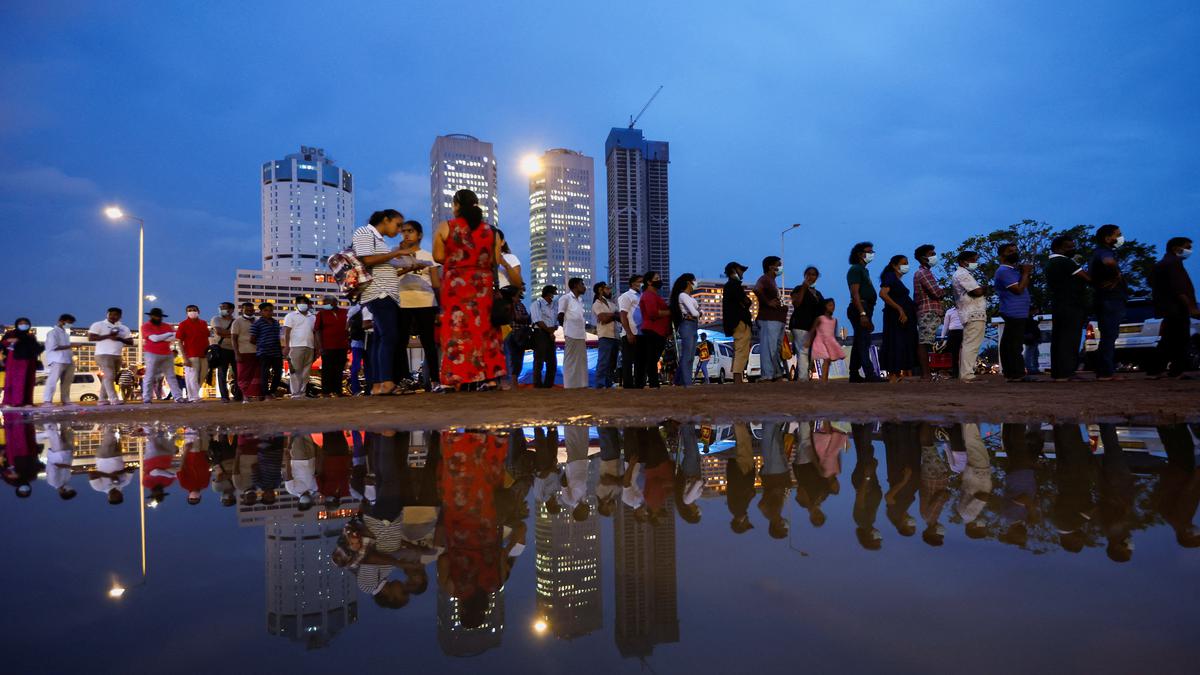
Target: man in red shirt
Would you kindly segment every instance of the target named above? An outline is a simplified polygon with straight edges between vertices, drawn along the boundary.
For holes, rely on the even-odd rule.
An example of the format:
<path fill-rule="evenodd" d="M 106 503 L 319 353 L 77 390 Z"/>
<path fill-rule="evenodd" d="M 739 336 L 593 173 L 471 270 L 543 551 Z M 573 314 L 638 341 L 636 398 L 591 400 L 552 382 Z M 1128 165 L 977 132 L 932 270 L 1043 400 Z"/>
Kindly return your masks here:
<path fill-rule="evenodd" d="M 174 402 L 182 402 L 182 395 L 174 373 L 174 359 L 171 353 L 171 344 L 175 337 L 174 328 L 163 320 L 166 316 L 161 309 L 156 307 L 147 312 L 149 319 L 140 328 L 140 337 L 143 341 L 143 345 L 145 374 L 143 378 L 143 404 L 150 404 L 156 392 L 160 391 L 160 379 L 166 379 Z"/>
<path fill-rule="evenodd" d="M 199 308 L 195 305 L 187 305 L 187 318 L 178 325 L 175 338 L 180 342 L 185 366 L 185 376 L 187 391 L 188 402 L 199 402 L 201 398 L 201 386 L 207 377 L 208 369 L 207 353 L 210 335 L 208 323 L 200 318 Z"/>
<path fill-rule="evenodd" d="M 196 505 L 200 503 L 203 490 L 210 484 L 210 470 L 204 440 L 199 433 L 190 430 L 185 432 L 182 464 L 177 474 L 177 479 L 181 488 L 187 491 L 187 501 L 189 505 Z"/>
<path fill-rule="evenodd" d="M 346 309 L 338 307 L 337 299 L 331 295 L 325 295 L 315 319 L 314 332 L 316 339 L 316 347 L 321 359 L 321 373 L 322 395 L 328 397 L 343 396 L 344 371 L 350 346 Z"/>
<path fill-rule="evenodd" d="M 659 388 L 659 362 L 666 344 L 666 340 L 670 334 L 670 312 L 667 303 L 659 294 L 663 283 L 658 272 L 649 272 L 644 275 L 644 287 L 639 303 L 642 320 L 640 339 L 645 342 L 642 353 L 644 354 L 643 371 L 648 376 L 648 387 Z"/>

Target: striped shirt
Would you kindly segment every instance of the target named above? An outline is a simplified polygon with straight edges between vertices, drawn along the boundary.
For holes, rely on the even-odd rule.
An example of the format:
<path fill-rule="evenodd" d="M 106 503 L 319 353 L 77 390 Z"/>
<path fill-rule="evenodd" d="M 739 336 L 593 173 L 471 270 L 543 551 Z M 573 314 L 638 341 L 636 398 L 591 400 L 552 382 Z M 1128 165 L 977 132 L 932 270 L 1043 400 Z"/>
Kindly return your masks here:
<path fill-rule="evenodd" d="M 255 342 L 257 355 L 261 357 L 282 357 L 279 322 L 273 318 L 259 317 L 252 326 L 250 333 Z"/>
<path fill-rule="evenodd" d="M 396 273 L 396 269 L 389 261 L 368 267 L 373 278 L 363 290 L 359 300 L 364 304 L 379 298 L 390 297 L 399 304 L 399 280 Z M 360 260 L 364 257 L 391 253 L 392 250 L 384 238 L 374 226 L 368 225 L 356 229 L 351 240 L 354 253 Z"/>
<path fill-rule="evenodd" d="M 382 553 L 393 553 L 401 549 L 403 539 L 403 524 L 400 520 L 390 521 L 377 519 L 365 514 L 362 520 L 375 539 L 374 544 L 375 550 Z M 357 585 L 362 592 L 373 595 L 379 592 L 388 579 L 394 566 L 390 565 L 366 564 L 361 564 L 357 572 Z"/>

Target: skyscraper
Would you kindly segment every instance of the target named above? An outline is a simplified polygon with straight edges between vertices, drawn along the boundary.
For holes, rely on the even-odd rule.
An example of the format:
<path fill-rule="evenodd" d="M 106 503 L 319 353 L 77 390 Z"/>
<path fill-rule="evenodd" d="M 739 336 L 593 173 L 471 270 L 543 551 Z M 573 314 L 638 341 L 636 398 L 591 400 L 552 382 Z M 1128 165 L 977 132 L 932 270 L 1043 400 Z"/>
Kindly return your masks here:
<path fill-rule="evenodd" d="M 497 167 L 492 144 L 463 133 L 436 137 L 430 153 L 431 197 L 432 209 L 430 227 L 452 218 L 452 198 L 455 192 L 461 189 L 473 190 L 479 199 L 485 222 L 499 226 L 498 211 Z"/>
<path fill-rule="evenodd" d="M 625 290 L 630 276 L 651 271 L 659 272 L 667 285 L 671 284 L 668 185 L 669 143 L 662 141 L 647 141 L 639 129 L 613 128 L 608 136 L 605 147 L 608 194 L 608 213 L 609 281 L 616 289 Z"/>
<path fill-rule="evenodd" d="M 300 152 L 262 164 L 262 250 L 264 271 L 310 272 L 324 271 L 327 257 L 348 247 L 355 221 L 352 174 L 340 168 L 321 148 L 301 146 Z"/>
<path fill-rule="evenodd" d="M 600 559 L 600 517 L 594 514 L 583 521 L 576 521 L 568 508 L 552 515 L 542 503 L 538 510 L 535 526 L 536 546 L 537 606 L 549 629 L 556 637 L 568 639 L 583 636 L 601 628 L 603 622 Z M 594 499 L 589 497 L 589 502 L 595 512 Z"/>
<path fill-rule="evenodd" d="M 539 168 L 529 178 L 530 277 L 534 290 L 551 283 L 564 290 L 570 277 L 580 277 L 590 285 L 595 278 L 594 159 L 577 152 L 564 149 L 551 149 L 542 154 Z"/>

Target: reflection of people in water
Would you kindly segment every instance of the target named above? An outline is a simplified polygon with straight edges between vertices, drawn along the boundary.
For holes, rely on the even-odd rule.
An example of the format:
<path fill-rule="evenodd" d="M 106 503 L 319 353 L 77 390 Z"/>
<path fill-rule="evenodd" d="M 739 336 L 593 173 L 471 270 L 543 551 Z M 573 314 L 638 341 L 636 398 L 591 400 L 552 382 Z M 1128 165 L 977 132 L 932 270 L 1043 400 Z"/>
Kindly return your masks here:
<path fill-rule="evenodd" d="M 967 537 L 974 539 L 986 537 L 988 526 L 982 512 L 993 489 L 991 460 L 977 424 L 956 424 L 949 432 L 951 446 L 966 456 L 966 465 L 961 476 L 961 493 L 955 508 L 959 516 L 963 520 Z"/>
<path fill-rule="evenodd" d="M 200 503 L 203 490 L 208 487 L 210 480 L 210 472 L 208 451 L 209 439 L 208 433 L 204 431 L 186 430 L 184 436 L 183 456 L 177 476 L 181 488 L 187 491 L 187 504 L 196 505 Z"/>
<path fill-rule="evenodd" d="M 675 478 L 675 501 L 676 511 L 685 522 L 695 524 L 701 520 L 701 512 L 698 500 L 702 495 L 704 487 L 704 480 L 702 475 L 699 442 L 694 425 L 686 423 L 679 428 L 680 459 Z"/>
<path fill-rule="evenodd" d="M 563 471 L 562 488 L 560 494 L 562 505 L 571 510 L 573 520 L 583 522 L 590 516 L 590 505 L 588 501 L 588 479 L 590 467 L 590 461 L 588 457 L 588 427 L 573 425 L 565 428 L 565 441 L 567 453 L 567 461 Z"/>
<path fill-rule="evenodd" d="M 920 465 L 920 512 L 926 524 L 921 536 L 925 543 L 931 546 L 941 546 L 944 542 L 945 527 L 940 523 L 940 516 L 950 496 L 949 490 L 950 466 L 936 445 L 933 426 L 927 423 L 909 425 L 921 446 Z"/>
<path fill-rule="evenodd" d="M 596 489 L 597 499 L 597 510 L 600 515 L 606 517 L 612 516 L 622 495 L 625 470 L 625 466 L 621 456 L 621 431 L 615 427 L 598 427 L 597 432 L 600 449 L 600 463 L 599 482 Z"/>
<path fill-rule="evenodd" d="M 321 446 L 317 455 L 316 479 L 319 493 L 324 500 L 324 504 L 327 509 L 337 509 L 343 500 L 350 496 L 350 481 L 352 457 L 345 433 L 339 430 L 321 434 Z"/>
<path fill-rule="evenodd" d="M 110 505 L 120 505 L 123 501 L 123 488 L 131 481 L 136 468 L 125 465 L 116 431 L 110 427 L 106 427 L 102 430 L 94 467 L 88 473 L 90 486 L 95 490 L 106 494 Z"/>
<path fill-rule="evenodd" d="M 637 461 L 644 465 L 644 490 L 645 506 L 644 515 L 635 514 L 636 519 L 657 523 L 669 517 L 668 500 L 673 499 L 673 491 L 675 466 L 667 450 L 665 439 L 658 428 L 647 427 L 633 429 L 638 439 Z"/>
<path fill-rule="evenodd" d="M 307 511 L 313 507 L 318 489 L 316 476 L 317 470 L 317 444 L 309 433 L 298 432 L 292 434 L 287 442 L 286 461 L 283 465 L 284 475 L 283 487 L 286 492 L 296 498 L 299 511 Z"/>
<path fill-rule="evenodd" d="M 880 550 L 882 543 L 882 537 L 875 525 L 878 509 L 883 497 L 877 476 L 878 461 L 874 456 L 870 426 L 863 424 L 852 424 L 852 431 L 856 453 L 856 464 L 851 476 L 851 481 L 855 491 L 853 514 L 856 525 L 856 536 L 861 546 L 868 550 Z"/>
<path fill-rule="evenodd" d="M 763 463 L 761 474 L 763 494 L 758 503 L 758 508 L 764 517 L 768 520 L 770 537 L 778 539 L 787 538 L 789 530 L 789 522 L 782 513 L 787 491 L 792 483 L 787 460 L 784 453 L 783 424 L 776 422 L 766 422 L 762 428 L 762 443 Z"/>
<path fill-rule="evenodd" d="M 283 479 L 284 447 L 286 439 L 282 436 L 271 436 L 258 439 L 257 452 L 257 458 L 252 474 L 254 485 L 259 490 L 258 499 L 263 505 L 273 505 L 277 500 L 277 491 L 282 487 Z"/>
<path fill-rule="evenodd" d="M 1036 457 L 1033 453 L 1028 442 L 1026 424 L 1006 423 L 1001 428 L 1002 441 L 1008 459 L 1004 479 L 1001 518 L 1002 529 L 1000 540 L 1023 548 L 1028 540 L 1029 524 L 1037 520 L 1037 487 L 1035 471 Z"/>
<path fill-rule="evenodd" d="M 1192 523 L 1200 503 L 1200 471 L 1197 467 L 1195 457 L 1196 449 L 1192 434 L 1186 424 L 1157 426 L 1158 434 L 1167 452 L 1167 465 L 1163 471 L 1153 501 L 1157 510 L 1174 530 L 1178 545 L 1189 548 L 1200 547 L 1200 529 Z"/>
<path fill-rule="evenodd" d="M 1095 468 L 1090 449 L 1084 441 L 1078 424 L 1059 424 L 1052 427 L 1056 453 L 1055 470 L 1055 479 L 1057 490 L 1057 497 L 1050 513 L 1050 519 L 1058 534 L 1060 544 L 1064 550 L 1074 553 L 1081 552 L 1088 542 L 1087 526 L 1096 515 L 1092 497 Z"/>
<path fill-rule="evenodd" d="M 1100 522 L 1107 540 L 1106 551 L 1109 558 L 1115 562 L 1128 562 L 1132 557 L 1134 548 L 1132 540 L 1133 514 L 1135 491 L 1134 479 L 1119 442 L 1115 425 L 1109 424 L 1099 424 L 1103 452 L 1102 463 L 1102 479 L 1100 483 Z"/>
<path fill-rule="evenodd" d="M 73 432 L 69 427 L 65 427 L 56 422 L 47 422 L 43 428 L 42 435 L 44 439 L 43 444 L 46 449 L 46 478 L 49 485 L 56 490 L 61 499 L 68 500 L 76 497 L 76 492 L 69 484 L 74 451 Z"/>
<path fill-rule="evenodd" d="M 32 485 L 42 467 L 38 459 L 39 449 L 36 440 L 34 427 L 19 414 L 5 412 L 3 416 L 3 429 L 6 438 L 5 455 L 7 463 L 3 471 L 3 481 L 14 487 L 17 497 L 28 498 L 32 492 Z"/>
<path fill-rule="evenodd" d="M 747 513 L 749 505 L 755 494 L 754 486 L 756 469 L 754 461 L 751 434 L 748 423 L 734 423 L 733 428 L 735 443 L 735 454 L 726 461 L 726 488 L 727 506 L 732 516 L 730 527 L 734 533 L 741 534 L 753 528 Z"/>
<path fill-rule="evenodd" d="M 220 495 L 220 501 L 223 507 L 232 507 L 237 501 L 233 477 L 236 470 L 236 445 L 237 439 L 232 434 L 216 433 L 211 438 L 209 442 L 210 481 L 212 490 Z"/>
<path fill-rule="evenodd" d="M 884 446 L 888 489 L 884 497 L 886 505 L 885 512 L 887 518 L 901 536 L 910 537 L 917 533 L 916 519 L 909 513 L 909 509 L 916 499 L 921 468 L 921 449 L 915 424 L 887 422 L 882 425 L 881 434 Z"/>
<path fill-rule="evenodd" d="M 558 471 L 557 463 L 559 438 L 557 425 L 546 427 L 534 427 L 534 446 L 535 450 L 533 491 L 537 503 L 545 506 L 548 513 L 557 514 L 562 510 L 558 499 L 558 493 L 561 487 L 561 477 Z"/>
<path fill-rule="evenodd" d="M 796 438 L 792 455 L 792 468 L 796 483 L 796 502 L 809 513 L 809 520 L 812 525 L 819 528 L 825 524 L 827 518 L 822 508 L 822 504 L 830 494 L 840 493 L 839 479 L 837 475 L 826 477 L 821 475 L 814 443 L 813 423 L 807 422 L 793 423 L 793 432 Z"/>
<path fill-rule="evenodd" d="M 160 503 L 167 497 L 166 489 L 176 481 L 176 472 L 173 467 L 176 457 L 176 448 L 165 433 L 155 431 L 146 426 L 142 431 L 146 439 L 146 443 L 143 459 L 142 485 L 151 492 L 147 500 L 152 504 Z"/>

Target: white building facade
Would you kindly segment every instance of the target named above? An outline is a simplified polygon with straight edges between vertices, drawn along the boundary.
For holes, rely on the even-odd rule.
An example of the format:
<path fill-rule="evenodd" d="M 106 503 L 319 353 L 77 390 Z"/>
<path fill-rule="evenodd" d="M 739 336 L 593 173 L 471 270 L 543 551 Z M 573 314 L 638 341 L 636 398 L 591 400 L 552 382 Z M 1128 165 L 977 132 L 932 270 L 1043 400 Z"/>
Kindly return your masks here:
<path fill-rule="evenodd" d="M 262 241 L 263 267 L 265 271 L 314 273 L 323 270 L 328 257 L 348 247 L 355 224 L 352 174 L 338 167 L 322 148 L 301 146 L 300 152 L 262 164 Z"/>
<path fill-rule="evenodd" d="M 498 202 L 497 166 L 492 144 L 463 133 L 436 137 L 430 153 L 431 199 L 432 210 L 430 228 L 453 217 L 452 200 L 454 193 L 461 189 L 470 189 L 477 195 L 485 222 L 499 227 Z"/>
<path fill-rule="evenodd" d="M 582 278 L 589 286 L 596 280 L 595 268 L 594 159 L 576 151 L 552 148 L 541 156 L 539 169 L 529 177 L 530 279 L 532 288 L 537 289 L 552 283 L 562 290 L 566 289 L 568 280 L 573 277 Z"/>

